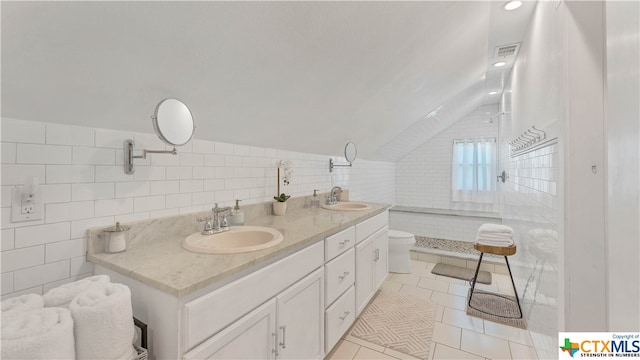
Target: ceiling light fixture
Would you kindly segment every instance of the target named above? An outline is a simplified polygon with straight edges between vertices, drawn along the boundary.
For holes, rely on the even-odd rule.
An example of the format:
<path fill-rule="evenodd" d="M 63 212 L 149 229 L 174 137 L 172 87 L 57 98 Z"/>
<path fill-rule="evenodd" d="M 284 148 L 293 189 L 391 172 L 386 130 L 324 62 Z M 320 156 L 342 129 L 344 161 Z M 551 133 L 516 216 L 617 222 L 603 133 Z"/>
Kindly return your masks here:
<path fill-rule="evenodd" d="M 502 67 L 506 65 L 506 62 L 504 61 L 500 61 L 495 63 L 492 65 L 495 67 Z"/>
<path fill-rule="evenodd" d="M 492 95 L 498 94 L 498 92 L 496 91 L 492 91 L 487 94 Z"/>
<path fill-rule="evenodd" d="M 504 5 L 504 9 L 508 11 L 514 10 L 518 8 L 522 5 L 522 2 L 518 0 L 512 0 L 514 1 L 510 1 Z"/>

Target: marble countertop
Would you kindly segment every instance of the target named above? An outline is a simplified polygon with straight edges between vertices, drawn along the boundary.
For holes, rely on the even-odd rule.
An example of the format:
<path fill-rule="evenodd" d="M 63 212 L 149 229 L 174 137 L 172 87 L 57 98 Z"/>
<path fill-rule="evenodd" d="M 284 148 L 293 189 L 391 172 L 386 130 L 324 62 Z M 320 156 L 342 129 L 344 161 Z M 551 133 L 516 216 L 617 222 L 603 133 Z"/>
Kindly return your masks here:
<path fill-rule="evenodd" d="M 180 298 L 237 274 L 259 268 L 264 264 L 292 253 L 324 239 L 325 237 L 387 210 L 389 206 L 384 204 L 370 204 L 373 208 L 363 211 L 335 211 L 318 208 L 304 208 L 290 209 L 285 216 L 266 215 L 249 220 L 245 225 L 265 226 L 277 229 L 283 234 L 284 240 L 279 244 L 271 248 L 247 253 L 219 255 L 193 253 L 182 248 L 181 243 L 185 235 L 192 234 L 195 226 L 199 226 L 195 220 L 185 226 L 180 226 L 183 231 L 161 231 L 171 221 L 162 219 L 147 222 L 139 233 L 146 232 L 145 236 L 135 235 L 125 252 L 113 254 L 106 253 L 93 241 L 99 241 L 100 228 L 89 230 L 88 261 L 97 264 Z"/>

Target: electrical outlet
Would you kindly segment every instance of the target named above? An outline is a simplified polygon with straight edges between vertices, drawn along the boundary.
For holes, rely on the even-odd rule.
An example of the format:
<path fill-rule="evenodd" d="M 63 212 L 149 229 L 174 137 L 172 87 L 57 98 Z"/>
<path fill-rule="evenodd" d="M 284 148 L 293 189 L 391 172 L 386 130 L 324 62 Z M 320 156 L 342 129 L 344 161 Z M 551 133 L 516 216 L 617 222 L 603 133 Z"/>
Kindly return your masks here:
<path fill-rule="evenodd" d="M 12 189 L 11 222 L 18 222 L 39 220 L 43 218 L 43 214 L 44 210 L 43 206 L 40 202 L 40 198 L 39 193 L 34 194 L 28 198 L 28 201 L 23 201 L 23 186 L 17 186 Z"/>

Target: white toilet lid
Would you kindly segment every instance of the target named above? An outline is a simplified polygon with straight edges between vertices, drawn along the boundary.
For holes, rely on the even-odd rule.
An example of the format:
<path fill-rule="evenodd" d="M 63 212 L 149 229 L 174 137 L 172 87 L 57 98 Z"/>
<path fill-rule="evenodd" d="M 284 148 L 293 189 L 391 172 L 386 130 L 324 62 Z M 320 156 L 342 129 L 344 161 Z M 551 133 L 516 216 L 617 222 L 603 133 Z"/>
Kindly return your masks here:
<path fill-rule="evenodd" d="M 389 238 L 399 239 L 402 238 L 414 238 L 414 234 L 398 230 L 389 230 L 388 233 Z"/>

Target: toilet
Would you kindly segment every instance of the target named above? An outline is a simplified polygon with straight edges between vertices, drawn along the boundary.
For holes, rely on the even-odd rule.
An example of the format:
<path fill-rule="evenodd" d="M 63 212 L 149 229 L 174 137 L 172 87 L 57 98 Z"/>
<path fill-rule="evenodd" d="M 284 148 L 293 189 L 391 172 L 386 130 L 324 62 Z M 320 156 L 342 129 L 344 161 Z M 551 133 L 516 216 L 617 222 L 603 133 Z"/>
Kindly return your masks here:
<path fill-rule="evenodd" d="M 412 263 L 410 257 L 410 250 L 415 244 L 415 237 L 413 234 L 397 230 L 388 230 L 389 242 L 389 271 L 396 273 L 412 273 Z"/>

